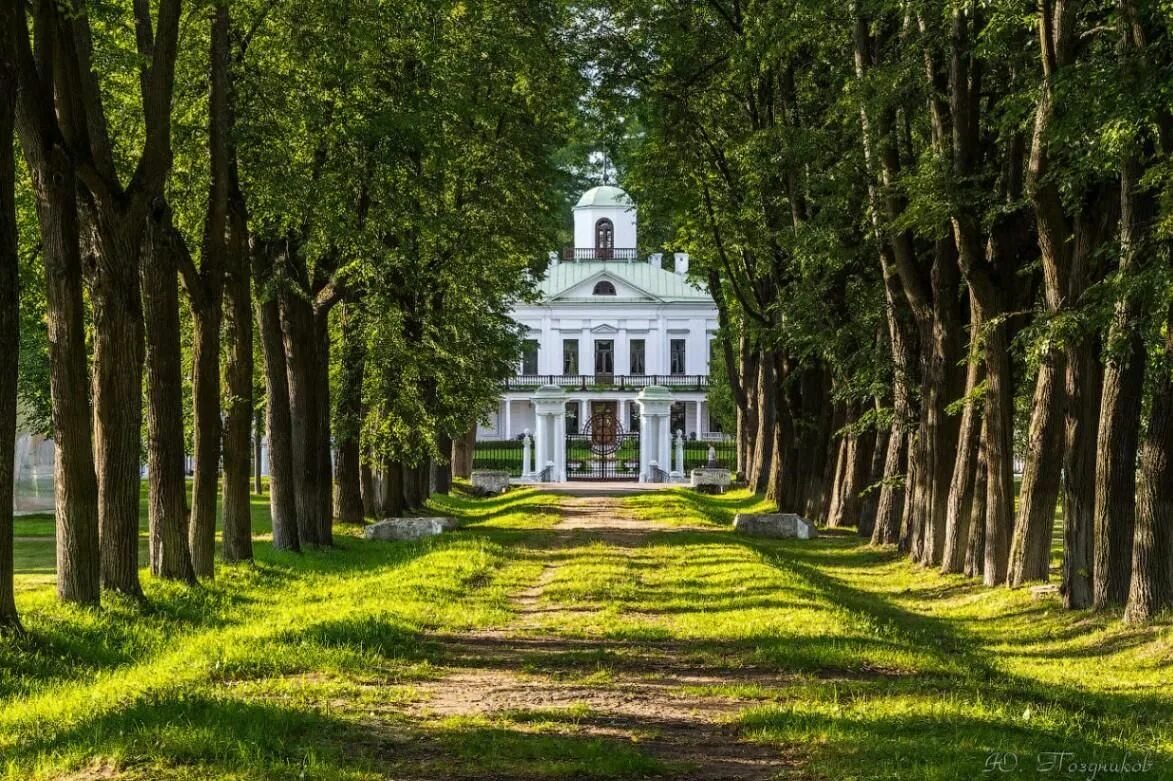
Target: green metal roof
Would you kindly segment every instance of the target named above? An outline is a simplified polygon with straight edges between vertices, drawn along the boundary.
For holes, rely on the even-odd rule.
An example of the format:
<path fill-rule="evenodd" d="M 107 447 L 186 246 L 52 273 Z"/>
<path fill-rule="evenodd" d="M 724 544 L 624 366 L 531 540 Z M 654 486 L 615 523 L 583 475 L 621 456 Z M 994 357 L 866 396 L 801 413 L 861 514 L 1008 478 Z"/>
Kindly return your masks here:
<path fill-rule="evenodd" d="M 632 200 L 624 190 L 618 187 L 609 185 L 595 186 L 584 193 L 576 204 L 574 208 L 608 207 L 615 207 L 630 208 L 634 206 Z"/>
<path fill-rule="evenodd" d="M 612 279 L 643 291 L 649 299 L 662 301 L 704 303 L 712 300 L 707 291 L 677 274 L 654 266 L 645 261 L 625 262 L 580 261 L 576 262 L 563 262 L 548 269 L 545 276 L 537 285 L 545 300 L 560 297 L 564 301 L 589 301 L 600 302 L 634 300 L 604 296 L 567 297 L 562 294 L 595 277 Z"/>

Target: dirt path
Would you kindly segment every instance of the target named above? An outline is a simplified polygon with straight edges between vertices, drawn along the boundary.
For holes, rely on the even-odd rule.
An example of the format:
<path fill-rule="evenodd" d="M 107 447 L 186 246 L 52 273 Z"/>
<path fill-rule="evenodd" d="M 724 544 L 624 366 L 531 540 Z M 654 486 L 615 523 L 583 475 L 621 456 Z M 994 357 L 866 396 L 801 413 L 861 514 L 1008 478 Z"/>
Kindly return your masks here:
<path fill-rule="evenodd" d="M 546 587 L 556 578 L 565 550 L 597 540 L 621 550 L 640 548 L 652 532 L 674 531 L 626 516 L 617 497 L 597 496 L 560 496 L 561 518 L 544 553 L 547 563 L 535 583 L 515 596 L 516 618 L 504 628 L 436 637 L 442 645 L 450 673 L 423 688 L 414 715 L 424 720 L 456 716 L 507 718 L 536 713 L 559 723 L 567 735 L 627 740 L 642 753 L 669 764 L 668 778 L 704 781 L 772 779 L 789 764 L 775 749 L 741 740 L 731 717 L 751 703 L 733 698 L 690 694 L 693 687 L 769 680 L 763 672 L 696 666 L 677 643 L 652 641 L 636 643 L 562 636 L 542 629 L 551 612 L 572 619 L 575 608 L 550 604 L 545 598 Z M 608 659 L 606 676 L 597 681 L 588 677 L 600 658 Z"/>

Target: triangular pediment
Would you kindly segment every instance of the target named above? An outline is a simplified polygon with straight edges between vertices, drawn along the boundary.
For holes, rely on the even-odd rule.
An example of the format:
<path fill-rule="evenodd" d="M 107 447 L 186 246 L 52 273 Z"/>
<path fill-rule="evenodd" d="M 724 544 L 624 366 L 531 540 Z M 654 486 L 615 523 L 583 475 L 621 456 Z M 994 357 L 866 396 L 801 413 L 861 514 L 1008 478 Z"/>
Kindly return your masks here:
<path fill-rule="evenodd" d="M 595 334 L 615 334 L 619 332 L 619 329 L 611 325 L 603 323 L 591 329 L 591 332 Z"/>
<path fill-rule="evenodd" d="M 589 276 L 572 284 L 548 297 L 548 301 L 569 300 L 581 301 L 585 299 L 597 300 L 601 303 L 612 301 L 660 301 L 661 299 L 643 288 L 620 276 L 603 270 Z M 608 282 L 614 289 L 614 295 L 598 295 L 594 292 L 599 282 Z"/>

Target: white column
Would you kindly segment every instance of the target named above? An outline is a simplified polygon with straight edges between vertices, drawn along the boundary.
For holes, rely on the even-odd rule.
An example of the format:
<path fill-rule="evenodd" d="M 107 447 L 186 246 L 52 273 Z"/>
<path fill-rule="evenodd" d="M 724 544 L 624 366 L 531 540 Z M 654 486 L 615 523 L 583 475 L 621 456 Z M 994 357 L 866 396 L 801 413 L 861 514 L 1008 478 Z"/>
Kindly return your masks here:
<path fill-rule="evenodd" d="M 505 407 L 504 412 L 504 438 L 507 440 L 512 439 L 511 410 L 511 402 L 507 396 L 504 402 Z"/>
<path fill-rule="evenodd" d="M 671 467 L 671 441 L 672 435 L 670 423 L 671 419 L 669 414 L 660 415 L 658 420 L 659 444 L 658 461 L 660 468 L 666 471 L 670 471 Z"/>
<path fill-rule="evenodd" d="M 704 404 L 703 400 L 698 400 L 696 403 L 696 430 L 695 428 L 696 436 L 698 441 L 703 438 L 702 417 L 703 404 Z"/>
<path fill-rule="evenodd" d="M 530 431 L 527 427 L 524 432 L 523 444 L 522 467 L 522 475 L 524 479 L 532 475 L 532 440 Z"/>
<path fill-rule="evenodd" d="M 539 473 L 544 469 L 546 462 L 548 450 L 548 442 L 546 434 L 547 416 L 538 412 L 535 417 L 535 423 L 536 433 L 535 442 L 536 446 L 535 451 L 534 473 Z"/>
<path fill-rule="evenodd" d="M 578 421 L 579 433 L 584 433 L 584 426 L 588 418 L 588 403 L 585 398 L 579 401 L 579 417 Z"/>
<path fill-rule="evenodd" d="M 684 474 L 684 436 L 682 432 L 678 432 L 675 436 L 674 443 L 674 460 L 673 477 L 680 480 Z"/>
<path fill-rule="evenodd" d="M 617 411 L 618 423 L 626 433 L 628 427 L 627 400 L 623 398 L 619 398 L 617 405 Z"/>
<path fill-rule="evenodd" d="M 554 417 L 554 433 L 552 446 L 555 475 L 554 479 L 560 482 L 565 482 L 567 478 L 566 473 L 566 449 L 565 414 Z"/>

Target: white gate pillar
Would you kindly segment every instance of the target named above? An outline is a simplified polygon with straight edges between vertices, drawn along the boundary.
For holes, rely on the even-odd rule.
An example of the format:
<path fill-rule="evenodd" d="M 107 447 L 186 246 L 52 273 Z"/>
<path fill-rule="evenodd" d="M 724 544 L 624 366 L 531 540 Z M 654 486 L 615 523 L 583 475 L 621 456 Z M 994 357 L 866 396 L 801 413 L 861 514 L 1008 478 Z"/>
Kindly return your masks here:
<path fill-rule="evenodd" d="M 549 467 L 551 471 L 549 479 L 552 482 L 566 482 L 565 449 L 565 427 L 566 395 L 564 389 L 556 385 L 544 385 L 536 391 L 533 398 L 537 430 L 535 474 L 540 474 Z"/>
<path fill-rule="evenodd" d="M 652 481 L 651 468 L 653 464 L 666 473 L 671 469 L 669 420 L 673 396 L 669 389 L 661 386 L 649 385 L 641 391 L 636 400 L 640 410 L 640 430 L 641 452 L 639 481 L 643 483 Z"/>

